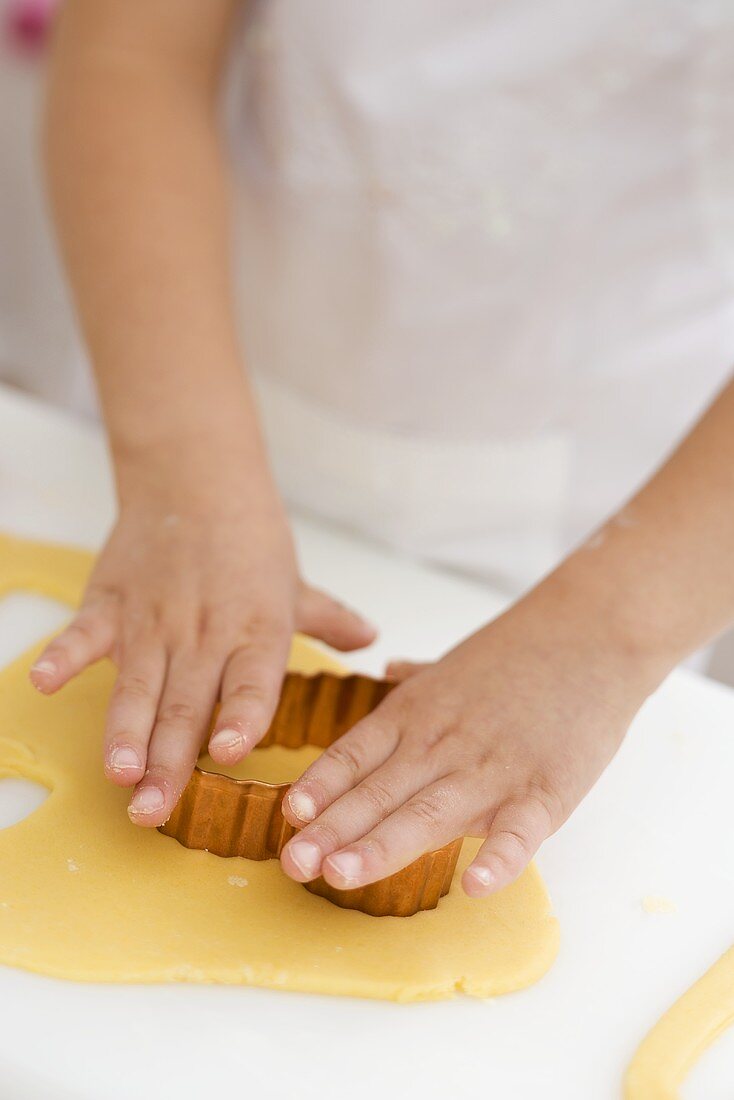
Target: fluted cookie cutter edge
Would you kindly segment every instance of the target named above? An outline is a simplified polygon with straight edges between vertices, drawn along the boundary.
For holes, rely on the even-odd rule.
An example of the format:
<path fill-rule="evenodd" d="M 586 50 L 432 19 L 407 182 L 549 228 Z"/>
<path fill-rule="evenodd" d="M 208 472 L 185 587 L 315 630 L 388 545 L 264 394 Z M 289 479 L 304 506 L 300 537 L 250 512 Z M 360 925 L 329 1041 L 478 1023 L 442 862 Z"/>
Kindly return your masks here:
<path fill-rule="evenodd" d="M 188 848 L 204 850 L 222 857 L 242 857 L 254 860 L 277 859 L 288 840 L 298 831 L 283 818 L 281 803 L 291 784 L 237 779 L 196 767 L 172 815 L 158 830 Z M 326 672 L 310 675 L 286 673 L 279 703 L 270 728 L 258 747 L 278 746 L 293 748 L 307 746 L 326 748 L 378 705 L 395 684 L 360 674 L 342 675 Z M 339 890 L 320 878 L 304 884 L 307 890 L 343 908 L 355 909 L 372 916 L 410 916 L 422 910 L 433 909 L 450 888 L 462 842 L 460 838 L 433 852 L 426 853 L 394 875 L 358 889 Z"/>

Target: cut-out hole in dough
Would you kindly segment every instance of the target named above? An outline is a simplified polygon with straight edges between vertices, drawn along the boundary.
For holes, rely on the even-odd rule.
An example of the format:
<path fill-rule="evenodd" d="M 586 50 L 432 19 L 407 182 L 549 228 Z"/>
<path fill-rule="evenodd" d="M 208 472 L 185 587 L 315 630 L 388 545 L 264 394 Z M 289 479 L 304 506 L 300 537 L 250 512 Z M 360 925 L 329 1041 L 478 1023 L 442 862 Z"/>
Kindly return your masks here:
<path fill-rule="evenodd" d="M 71 611 L 67 606 L 55 600 L 43 596 L 21 592 L 12 592 L 0 601 L 0 667 L 7 665 L 17 658 L 35 642 L 62 627 L 70 619 Z"/>
<path fill-rule="evenodd" d="M 33 781 L 22 778 L 9 777 L 11 778 L 0 778 L 0 829 L 6 828 L 17 823 L 30 815 L 42 805 L 51 792 L 46 787 Z"/>

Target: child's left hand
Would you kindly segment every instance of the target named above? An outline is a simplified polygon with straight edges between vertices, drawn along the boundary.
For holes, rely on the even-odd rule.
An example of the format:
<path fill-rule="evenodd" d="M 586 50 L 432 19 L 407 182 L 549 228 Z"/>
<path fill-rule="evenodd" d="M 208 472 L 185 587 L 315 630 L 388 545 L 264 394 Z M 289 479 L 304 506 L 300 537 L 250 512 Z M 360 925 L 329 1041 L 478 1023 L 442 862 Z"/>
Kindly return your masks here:
<path fill-rule="evenodd" d="M 326 751 L 291 788 L 282 810 L 291 824 L 306 827 L 284 847 L 281 859 L 286 873 L 300 882 L 322 876 L 335 888 L 355 888 L 393 874 L 424 853 L 467 834 L 487 838 L 461 880 L 466 893 L 480 898 L 515 880 L 544 840 L 566 820 L 618 749 L 632 717 L 663 675 L 658 663 L 615 634 L 608 618 L 550 578 L 493 623 L 480 630 L 432 666 L 390 666 L 393 677 L 402 680 L 378 708 Z"/>

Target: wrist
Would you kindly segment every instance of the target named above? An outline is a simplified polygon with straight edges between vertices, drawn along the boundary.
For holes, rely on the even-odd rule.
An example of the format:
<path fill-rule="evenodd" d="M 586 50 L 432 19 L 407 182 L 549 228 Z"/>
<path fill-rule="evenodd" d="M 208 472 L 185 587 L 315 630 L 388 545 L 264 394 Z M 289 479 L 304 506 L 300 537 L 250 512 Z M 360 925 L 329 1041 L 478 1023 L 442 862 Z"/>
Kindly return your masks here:
<path fill-rule="evenodd" d="M 220 423 L 216 432 L 203 426 L 193 430 L 171 431 L 168 436 L 133 444 L 111 443 L 119 505 L 123 511 L 140 506 L 166 507 L 176 511 L 229 511 L 246 506 L 252 512 L 269 512 L 276 516 L 284 513 L 261 440 L 242 424 L 224 426 Z"/>
<path fill-rule="evenodd" d="M 162 369 L 157 375 L 151 366 L 141 377 L 140 364 L 127 384 L 123 370 L 97 367 L 100 392 L 110 448 L 119 485 L 147 479 L 149 472 L 157 472 L 160 478 L 174 484 L 184 476 L 190 480 L 199 469 L 202 480 L 221 465 L 221 456 L 228 456 L 235 468 L 268 469 L 267 457 L 256 410 L 240 365 L 223 359 L 218 370 L 209 377 L 186 362 L 175 377 Z"/>
<path fill-rule="evenodd" d="M 681 638 L 667 628 L 665 611 L 651 600 L 643 577 L 631 569 L 616 570 L 583 549 L 573 553 L 535 589 L 554 602 L 559 614 L 578 630 L 601 661 L 615 668 L 645 697 L 655 690 L 668 674 L 690 651 Z"/>

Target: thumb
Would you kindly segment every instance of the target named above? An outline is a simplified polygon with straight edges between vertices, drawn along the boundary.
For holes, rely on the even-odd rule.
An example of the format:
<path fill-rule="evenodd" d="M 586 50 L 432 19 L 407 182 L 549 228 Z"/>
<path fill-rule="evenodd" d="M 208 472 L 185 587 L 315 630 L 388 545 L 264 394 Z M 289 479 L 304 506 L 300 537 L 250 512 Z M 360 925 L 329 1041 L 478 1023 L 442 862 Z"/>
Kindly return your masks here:
<path fill-rule="evenodd" d="M 303 633 L 318 639 L 339 650 L 346 651 L 362 648 L 374 641 L 377 635 L 377 630 L 357 613 L 349 609 L 326 593 L 306 585 L 302 585 L 298 597 L 296 611 L 296 628 Z"/>

